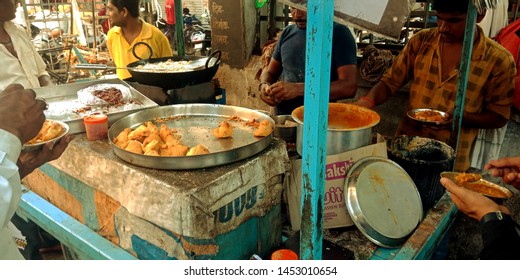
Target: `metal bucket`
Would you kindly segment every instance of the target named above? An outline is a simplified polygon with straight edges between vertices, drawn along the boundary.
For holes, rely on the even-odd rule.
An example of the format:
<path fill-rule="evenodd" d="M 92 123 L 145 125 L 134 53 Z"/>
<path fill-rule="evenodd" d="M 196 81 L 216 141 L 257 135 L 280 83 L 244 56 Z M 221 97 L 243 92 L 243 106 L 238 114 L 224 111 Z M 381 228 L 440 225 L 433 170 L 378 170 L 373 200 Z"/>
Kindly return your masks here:
<path fill-rule="evenodd" d="M 440 173 L 444 171 L 451 171 L 455 160 L 455 150 L 443 142 L 428 138 L 424 138 L 415 136 L 398 136 L 391 139 L 387 140 L 388 157 L 400 165 L 410 176 L 416 185 L 419 191 L 425 212 L 434 206 L 444 193 L 444 189 L 440 182 Z"/>
<path fill-rule="evenodd" d="M 379 123 L 380 117 L 376 112 L 362 107 L 351 104 L 339 103 L 329 103 L 326 155 L 337 154 L 365 146 L 370 145 L 372 138 L 372 127 Z M 302 156 L 303 126 L 303 122 L 304 110 L 302 105 L 292 112 L 292 117 L 297 124 L 296 139 L 296 148 L 298 153 Z"/>

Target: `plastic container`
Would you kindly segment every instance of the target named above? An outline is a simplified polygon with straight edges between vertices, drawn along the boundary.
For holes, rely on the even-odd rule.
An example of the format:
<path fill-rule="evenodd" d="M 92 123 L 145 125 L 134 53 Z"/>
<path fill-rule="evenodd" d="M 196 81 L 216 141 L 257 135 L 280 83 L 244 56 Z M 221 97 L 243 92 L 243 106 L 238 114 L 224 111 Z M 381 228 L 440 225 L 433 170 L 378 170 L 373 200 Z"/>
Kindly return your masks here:
<path fill-rule="evenodd" d="M 86 135 L 88 140 L 102 140 L 108 138 L 108 117 L 103 114 L 94 114 L 84 117 L 84 123 L 86 131 Z"/>
<path fill-rule="evenodd" d="M 279 249 L 271 254 L 271 260 L 298 260 L 298 255 L 293 251 L 289 249 Z"/>
<path fill-rule="evenodd" d="M 446 171 L 451 171 L 453 167 L 455 159 L 455 150 L 443 142 L 432 139 L 413 136 L 403 136 L 395 137 L 387 141 L 388 152 L 388 158 L 399 164 L 412 178 L 418 189 L 422 200 L 423 208 L 425 212 L 434 206 L 437 201 L 441 198 L 445 191 L 440 181 L 440 173 Z"/>

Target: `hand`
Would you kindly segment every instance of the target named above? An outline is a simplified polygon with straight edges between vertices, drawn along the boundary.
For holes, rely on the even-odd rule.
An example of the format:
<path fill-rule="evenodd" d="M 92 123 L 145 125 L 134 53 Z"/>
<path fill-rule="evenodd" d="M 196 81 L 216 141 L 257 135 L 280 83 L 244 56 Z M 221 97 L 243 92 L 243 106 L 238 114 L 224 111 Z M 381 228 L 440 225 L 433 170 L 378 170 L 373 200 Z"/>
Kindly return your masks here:
<path fill-rule="evenodd" d="M 29 174 L 37 168 L 45 163 L 56 159 L 60 157 L 67 147 L 70 142 L 73 138 L 71 135 L 66 135 L 56 142 L 46 143 L 40 150 L 29 152 L 23 152 L 21 153 L 17 164 L 19 168 L 20 177 L 22 178 Z"/>
<path fill-rule="evenodd" d="M 300 92 L 302 92 L 301 88 L 301 84 L 281 81 L 275 83 L 270 86 L 270 95 L 276 100 L 280 101 L 293 99 L 301 95 Z"/>
<path fill-rule="evenodd" d="M 480 194 L 459 186 L 452 181 L 446 178 L 441 178 L 440 181 L 442 185 L 443 185 L 450 194 L 451 199 L 461 211 L 470 217 L 475 219 L 478 221 L 486 214 L 492 212 L 500 211 L 506 214 L 510 214 L 509 209 L 504 206 L 499 205 L 490 199 Z"/>
<path fill-rule="evenodd" d="M 358 99 L 357 101 L 350 103 L 354 105 L 355 105 L 369 109 L 373 109 L 372 103 L 369 101 L 365 99 Z"/>
<path fill-rule="evenodd" d="M 263 101 L 270 106 L 275 106 L 279 104 L 280 102 L 279 100 L 275 100 L 271 93 L 270 85 L 266 83 L 261 83 L 260 86 L 260 96 Z"/>
<path fill-rule="evenodd" d="M 42 127 L 45 120 L 45 116 L 43 112 L 46 106 L 45 102 L 40 100 L 35 99 L 36 95 L 34 91 L 30 90 L 25 90 L 21 85 L 15 84 L 7 87 L 0 95 L 0 128 L 9 132 L 19 138 L 22 144 L 35 137 Z"/>
<path fill-rule="evenodd" d="M 492 169 L 491 175 L 495 177 L 502 177 L 503 183 L 511 185 L 520 190 L 520 157 L 512 157 L 510 158 L 503 158 L 496 160 L 492 160 L 487 164 L 483 167 L 486 170 Z"/>

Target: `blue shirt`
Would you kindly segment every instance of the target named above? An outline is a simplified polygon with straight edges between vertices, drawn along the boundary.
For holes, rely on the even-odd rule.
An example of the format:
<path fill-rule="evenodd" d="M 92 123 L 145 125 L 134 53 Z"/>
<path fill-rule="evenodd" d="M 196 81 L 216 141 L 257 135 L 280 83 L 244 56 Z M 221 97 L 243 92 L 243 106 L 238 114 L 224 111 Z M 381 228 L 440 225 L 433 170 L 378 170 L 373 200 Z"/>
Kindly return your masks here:
<path fill-rule="evenodd" d="M 303 83 L 305 78 L 306 38 L 306 29 L 299 29 L 295 23 L 286 27 L 280 36 L 272 57 L 282 64 L 282 72 L 278 80 L 295 83 Z M 331 64 L 331 82 L 338 80 L 336 69 L 342 66 L 347 65 L 357 64 L 356 49 L 356 44 L 353 36 L 346 26 L 334 22 L 333 27 L 332 53 Z M 303 105 L 303 95 L 294 99 L 282 101 L 276 108 L 278 114 L 290 114 L 296 108 Z"/>

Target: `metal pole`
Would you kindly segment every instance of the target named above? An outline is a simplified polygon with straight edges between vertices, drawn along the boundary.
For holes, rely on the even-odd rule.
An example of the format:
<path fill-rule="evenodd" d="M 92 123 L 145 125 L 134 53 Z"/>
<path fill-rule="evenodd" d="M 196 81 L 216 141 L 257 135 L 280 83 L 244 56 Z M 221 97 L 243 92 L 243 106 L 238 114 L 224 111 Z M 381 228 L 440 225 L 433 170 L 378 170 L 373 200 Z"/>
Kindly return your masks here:
<path fill-rule="evenodd" d="M 303 138 L 302 173 L 302 187 L 300 251 L 300 259 L 307 260 L 322 260 L 323 218 L 323 201 L 325 178 L 327 123 L 328 125 L 328 110 L 330 82 L 332 40 L 332 32 L 334 0 L 308 0 L 307 8 L 305 86 Z"/>
<path fill-rule="evenodd" d="M 465 33 L 460 66 L 459 73 L 459 78 L 456 97 L 452 127 L 452 131 L 450 139 L 450 144 L 455 150 L 456 154 L 458 151 L 458 140 L 460 136 L 460 129 L 462 125 L 462 120 L 464 108 L 465 92 L 466 94 L 468 76 L 471 60 L 477 13 L 476 8 L 470 0 L 468 8 Z"/>
<path fill-rule="evenodd" d="M 182 1 L 180 0 L 175 0 L 174 4 L 175 8 L 175 19 L 176 17 L 175 31 L 177 43 L 177 53 L 180 57 L 185 55 L 184 44 L 184 37 L 183 32 L 184 26 L 182 10 Z"/>
<path fill-rule="evenodd" d="M 97 45 L 97 17 L 95 5 L 95 0 L 91 0 L 92 12 L 93 20 L 92 24 L 93 32 L 93 40 L 94 56 L 97 63 L 98 56 Z"/>

